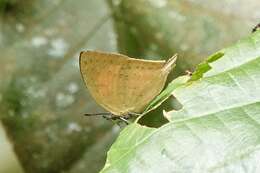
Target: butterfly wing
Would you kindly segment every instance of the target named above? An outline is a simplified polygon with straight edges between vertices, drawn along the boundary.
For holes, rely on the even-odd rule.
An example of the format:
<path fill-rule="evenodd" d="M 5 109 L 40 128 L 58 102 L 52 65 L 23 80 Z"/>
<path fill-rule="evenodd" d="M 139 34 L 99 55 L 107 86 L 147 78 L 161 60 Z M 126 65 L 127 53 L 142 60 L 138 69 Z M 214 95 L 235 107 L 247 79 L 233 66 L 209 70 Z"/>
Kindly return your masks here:
<path fill-rule="evenodd" d="M 106 109 L 116 115 L 123 115 L 129 112 L 134 112 L 138 113 L 143 111 L 146 105 L 162 90 L 169 72 L 170 66 L 165 70 L 166 65 L 165 61 L 154 61 L 135 59 L 119 54 L 115 54 L 91 51 L 81 52 L 80 59 L 80 70 L 85 83 L 89 91 L 96 101 L 98 103 Z"/>

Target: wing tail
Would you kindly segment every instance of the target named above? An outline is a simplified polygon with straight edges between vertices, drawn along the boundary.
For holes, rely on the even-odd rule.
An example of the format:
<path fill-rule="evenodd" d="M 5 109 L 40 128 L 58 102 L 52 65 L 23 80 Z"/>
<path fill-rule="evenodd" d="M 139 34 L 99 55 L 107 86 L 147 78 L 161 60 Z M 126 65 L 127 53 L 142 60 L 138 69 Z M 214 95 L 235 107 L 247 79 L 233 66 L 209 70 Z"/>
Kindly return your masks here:
<path fill-rule="evenodd" d="M 172 56 L 165 64 L 163 68 L 163 71 L 166 73 L 168 73 L 175 67 L 176 63 L 175 65 L 177 58 L 177 54 L 176 54 Z"/>

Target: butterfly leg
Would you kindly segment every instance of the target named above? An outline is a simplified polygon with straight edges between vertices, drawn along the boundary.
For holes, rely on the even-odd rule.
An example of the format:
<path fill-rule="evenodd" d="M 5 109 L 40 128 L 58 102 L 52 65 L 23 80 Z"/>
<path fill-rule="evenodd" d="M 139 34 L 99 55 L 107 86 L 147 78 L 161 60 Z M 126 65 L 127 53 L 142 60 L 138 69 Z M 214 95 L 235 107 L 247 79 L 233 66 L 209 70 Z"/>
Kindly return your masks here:
<path fill-rule="evenodd" d="M 102 117 L 107 120 L 111 120 L 111 118 L 107 115 L 103 115 Z"/>
<path fill-rule="evenodd" d="M 123 116 L 125 119 L 130 119 L 134 117 L 135 118 L 141 115 L 142 114 L 131 112 L 130 112 Z"/>
<path fill-rule="evenodd" d="M 119 119 L 127 125 L 129 124 L 128 120 L 123 117 L 119 117 Z"/>
<path fill-rule="evenodd" d="M 118 116 L 111 113 L 110 114 L 104 115 L 103 114 L 103 118 L 105 118 L 107 120 L 120 120 L 120 121 L 125 123 L 127 125 L 130 123 L 126 120 L 128 119 L 123 116 Z M 121 122 L 116 123 L 118 124 Z"/>
<path fill-rule="evenodd" d="M 107 120 L 117 120 L 118 118 L 119 117 L 111 113 L 107 114 L 106 114 L 101 117 L 105 118 Z"/>
<path fill-rule="evenodd" d="M 85 116 L 95 116 L 100 115 L 107 120 L 120 120 L 120 121 L 125 123 L 127 125 L 130 123 L 126 120 L 130 118 L 129 117 L 128 115 L 126 116 L 121 116 L 115 115 L 111 113 L 97 113 L 95 114 L 85 114 Z M 119 121 L 118 125 L 120 123 Z"/>
<path fill-rule="evenodd" d="M 191 76 L 192 76 L 193 73 L 191 71 L 187 70 L 185 71 L 186 75 Z"/>
<path fill-rule="evenodd" d="M 133 112 L 129 112 L 131 113 L 127 113 L 131 116 L 133 116 L 137 117 L 143 114 Z"/>

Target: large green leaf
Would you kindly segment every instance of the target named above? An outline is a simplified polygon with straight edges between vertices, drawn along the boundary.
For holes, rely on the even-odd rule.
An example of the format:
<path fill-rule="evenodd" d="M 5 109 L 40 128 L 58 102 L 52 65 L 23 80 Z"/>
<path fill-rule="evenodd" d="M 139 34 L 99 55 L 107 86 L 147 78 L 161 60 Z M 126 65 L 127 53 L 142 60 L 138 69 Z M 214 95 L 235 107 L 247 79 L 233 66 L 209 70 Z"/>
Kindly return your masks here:
<path fill-rule="evenodd" d="M 117 140 L 109 151 L 107 161 L 102 173 L 132 172 L 135 173 L 141 172 L 152 173 L 169 173 L 176 172 L 181 173 L 200 172 L 226 172 L 230 173 L 249 172 L 260 172 L 260 151 L 259 147 L 260 141 L 260 39 L 260 31 L 239 42 L 230 48 L 222 50 L 208 59 L 208 61 L 200 65 L 191 80 L 175 89 L 173 94 L 183 106 L 182 110 L 167 112 L 166 115 L 170 122 L 158 129 L 141 126 L 135 123 L 124 129 Z"/>

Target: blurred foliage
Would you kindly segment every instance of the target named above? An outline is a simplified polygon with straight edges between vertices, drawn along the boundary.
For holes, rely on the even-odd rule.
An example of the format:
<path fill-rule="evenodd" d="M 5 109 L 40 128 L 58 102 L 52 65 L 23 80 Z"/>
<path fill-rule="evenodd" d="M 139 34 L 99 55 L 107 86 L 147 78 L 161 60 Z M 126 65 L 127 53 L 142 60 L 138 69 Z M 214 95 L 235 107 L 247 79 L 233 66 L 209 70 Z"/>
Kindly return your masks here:
<path fill-rule="evenodd" d="M 5 12 L 9 9 L 7 8 L 10 8 L 16 5 L 17 5 L 18 0 L 1 0 L 0 3 L 0 9 Z"/>
<path fill-rule="evenodd" d="M 105 2 L 97 1 L 47 1 L 34 1 L 27 9 L 34 13 L 28 16 L 21 11 L 2 14 L 1 22 L 0 43 L 1 57 L 0 61 L 1 67 L 0 79 L 1 93 L 1 103 L 0 108 L 2 121 L 9 138 L 13 143 L 14 149 L 25 171 L 29 173 L 43 173 L 67 171 L 71 173 L 75 172 L 79 173 L 88 170 L 92 172 L 99 172 L 105 161 L 105 155 L 118 131 L 114 128 L 112 123 L 100 118 L 87 118 L 82 115 L 86 112 L 103 111 L 93 100 L 88 93 L 81 79 L 78 66 L 78 58 L 79 52 L 85 49 L 98 49 L 106 51 L 116 51 L 115 37 Z M 97 6 L 100 10 L 94 10 Z M 107 44 L 103 40 L 108 40 Z"/>
<path fill-rule="evenodd" d="M 108 0 L 113 12 L 113 16 L 115 21 L 115 27 L 118 34 L 118 43 L 119 51 L 135 57 L 146 57 L 150 59 L 161 57 L 167 59 L 177 52 L 179 56 L 176 72 L 183 72 L 188 69 L 192 69 L 206 57 L 219 49 L 226 46 L 250 33 L 253 26 L 259 22 L 259 13 L 260 1 L 256 0 L 244 1 L 243 0 L 233 1 L 226 0 L 220 1 L 210 1 L 200 0 L 196 1 L 188 0 L 177 1 L 173 0 Z"/>
<path fill-rule="evenodd" d="M 93 101 L 86 89 L 80 77 L 78 66 L 78 58 L 79 52 L 85 49 L 91 49 L 116 52 L 118 47 L 119 51 L 130 56 L 148 58 L 168 58 L 176 52 L 180 54 L 176 70 L 173 74 L 182 73 L 187 69 L 191 69 L 202 60 L 201 58 L 248 33 L 255 22 L 259 4 L 258 0 L 251 0 L 246 6 L 242 0 L 235 5 L 226 1 L 218 1 L 210 2 L 196 1 L 134 0 L 130 1 L 110 0 L 105 1 L 77 0 L 73 1 L 65 0 L 44 0 L 40 1 L 28 0 L 24 1 L 18 0 L 0 0 L 0 49 L 1 53 L 0 60 L 0 116 L 5 130 L 12 144 L 17 157 L 25 171 L 29 173 L 61 172 L 72 173 L 99 172 L 105 161 L 105 154 L 119 131 L 117 126 L 99 117 L 83 117 L 84 112 L 100 112 L 104 110 Z M 145 123 L 151 126 L 158 126 L 166 122 L 158 116 L 149 116 L 161 114 L 162 110 L 171 106 L 172 102 L 168 102 L 144 117 Z M 226 3 L 231 4 L 226 8 L 221 8 Z M 162 4 L 166 2 L 164 6 L 158 6 L 158 2 Z"/>
<path fill-rule="evenodd" d="M 33 12 L 33 8 L 31 8 L 33 5 L 35 0 L 0 0 L 0 9 L 2 16 L 13 15 L 11 16 L 21 15 L 19 16 L 23 15 L 25 17 L 32 14 Z"/>

